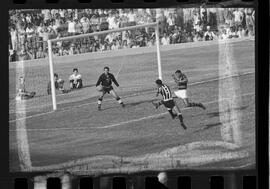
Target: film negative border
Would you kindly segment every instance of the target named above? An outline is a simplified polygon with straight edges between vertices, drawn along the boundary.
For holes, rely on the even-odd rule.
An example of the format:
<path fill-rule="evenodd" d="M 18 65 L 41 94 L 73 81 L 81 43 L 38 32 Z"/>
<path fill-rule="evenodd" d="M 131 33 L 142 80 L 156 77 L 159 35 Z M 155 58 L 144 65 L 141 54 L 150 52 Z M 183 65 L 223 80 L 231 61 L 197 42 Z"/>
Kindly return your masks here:
<path fill-rule="evenodd" d="M 21 189 L 37 189 L 41 188 L 54 189 L 64 189 L 68 188 L 73 189 L 110 189 L 136 189 L 165 188 L 176 189 L 180 188 L 187 189 L 200 189 L 202 186 L 206 189 L 231 189 L 238 188 L 240 189 L 257 188 L 257 180 L 255 175 L 251 172 L 243 172 L 228 173 L 224 173 L 222 176 L 220 173 L 207 173 L 203 175 L 199 174 L 194 174 L 191 176 L 187 174 L 180 175 L 173 172 L 150 172 L 142 175 L 136 174 L 132 175 L 105 175 L 101 177 L 77 176 L 73 176 L 70 174 L 65 173 L 61 174 L 53 174 L 43 175 L 27 178 L 22 177 L 14 178 L 11 181 L 8 188 Z M 1 186 L 7 186 L 6 184 Z"/>
<path fill-rule="evenodd" d="M 218 172 L 212 175 L 209 171 L 205 174 L 208 176 L 200 176 L 205 173 L 200 171 L 200 175 L 196 175 L 196 173 L 187 171 L 184 175 L 185 171 L 181 171 L 176 173 L 177 177 L 175 174 L 170 174 L 170 172 L 167 172 L 170 179 L 174 179 L 173 186 L 176 186 L 176 183 L 181 183 L 180 178 L 184 177 L 186 180 L 187 189 L 192 184 L 188 184 L 189 182 L 194 180 L 197 184 L 202 182 L 196 180 L 203 179 L 205 184 L 206 188 L 213 188 L 211 187 L 218 188 L 210 185 L 209 179 L 212 178 L 212 182 L 214 180 L 218 183 L 218 187 L 223 187 L 219 184 L 224 183 L 224 188 L 232 188 L 236 186 L 229 186 L 226 179 L 229 178 L 229 183 L 232 184 L 231 179 L 236 179 L 238 183 L 239 181 L 244 180 L 243 183 L 238 184 L 238 186 L 244 188 L 250 186 L 250 184 L 253 186 L 258 186 L 259 180 L 256 176 L 258 174 L 257 170 L 253 170 L 249 171 L 245 171 L 240 173 L 235 172 L 223 173 Z M 34 188 L 34 178 L 39 177 L 37 176 L 45 174 L 41 173 L 26 174 L 27 180 L 27 184 L 23 184 L 25 181 L 25 174 L 15 173 L 10 175 L 9 179 L 5 176 L 0 179 L 0 187 L 3 186 L 8 188 L 12 187 L 16 188 L 16 182 L 22 183 L 20 189 L 24 185 L 28 188 Z M 120 176 L 116 175 L 112 176 L 108 176 L 109 180 L 110 180 L 111 186 L 114 186 L 112 179 L 113 177 L 115 180 L 120 179 L 115 183 L 120 183 L 121 186 L 128 185 L 129 180 L 134 180 L 134 178 L 139 178 L 144 181 L 138 183 L 139 186 L 146 184 L 146 185 L 157 179 L 156 175 L 159 174 L 156 172 L 154 173 L 143 173 L 139 176 L 135 175 L 128 175 Z M 86 176 L 84 181 L 80 180 L 82 176 L 78 177 L 79 176 L 71 176 L 74 181 L 71 181 L 77 184 L 70 184 L 75 187 L 80 186 L 80 183 L 83 182 L 93 184 L 92 188 L 100 188 L 101 181 L 100 177 L 90 177 Z M 38 8 L 44 7 L 44 4 L 40 3 L 40 2 L 36 4 L 32 1 L 28 0 L 26 4 L 22 5 L 16 5 L 9 3 L 7 7 L 12 8 L 10 7 L 17 8 L 26 8 L 32 6 Z M 167 7 L 178 5 L 178 3 L 183 6 L 190 6 L 194 3 L 198 3 L 199 2 L 193 1 L 186 4 L 182 4 L 182 2 L 178 2 L 177 3 L 173 2 L 170 4 L 166 3 Z M 48 181 L 48 183 L 56 184 L 63 188 L 63 180 L 52 179 Z M 238 2 L 235 4 L 239 3 L 241 6 L 244 2 L 247 7 L 257 2 L 245 1 Z M 223 6 L 232 6 L 236 2 L 223 1 L 225 5 L 220 5 Z M 258 84 L 257 91 L 262 92 L 262 87 L 260 83 L 260 87 L 258 80 L 262 81 L 258 77 L 256 84 Z M 59 0 L 58 5 L 47 5 L 47 7 L 52 8 L 56 6 L 61 6 L 63 0 Z M 135 3 L 132 4 L 126 4 L 123 6 L 134 7 L 139 6 Z M 71 4 L 65 4 L 66 7 L 74 6 L 74 2 L 68 2 Z M 150 1 L 149 4 L 144 4 L 140 7 L 147 7 L 152 6 Z M 92 0 L 89 7 L 96 6 L 96 3 Z M 264 68 L 260 67 L 255 71 L 261 73 Z M 256 59 L 263 60 L 258 55 L 258 51 L 256 51 Z M 78 8 L 85 7 L 85 5 L 81 5 L 75 3 Z M 157 4 L 159 5 L 154 5 L 154 7 L 161 7 L 166 4 Z M 262 146 L 258 146 L 257 151 L 261 151 L 266 149 L 262 149 L 261 150 Z M 59 176 L 55 177 L 50 175 L 49 178 L 63 178 Z M 122 6 L 117 3 L 112 5 L 116 7 Z M 148 181 L 143 178 L 147 177 L 143 175 L 148 175 Z M 199 184 L 198 186 L 193 186 L 190 188 L 199 188 Z M 262 109 L 260 112 L 265 116 L 265 111 L 264 113 Z M 257 167 L 262 163 L 259 161 Z M 223 178 L 219 177 L 221 175 L 225 176 Z M 257 121 L 257 123 L 262 123 L 261 121 Z M 258 36 L 256 36 L 256 40 L 258 40 Z M 267 45 L 263 47 L 267 49 Z M 257 47 L 262 49 L 262 46 Z M 15 180 L 14 175 L 17 175 Z M 34 4 L 29 5 L 30 2 Z M 269 141 L 263 140 L 267 143 Z M 217 2 L 213 2 L 214 5 Z M 268 97 L 267 95 L 263 97 Z M 264 103 L 263 101 L 259 103 Z M 190 180 L 190 175 L 192 177 Z M 226 2 L 229 4 L 226 5 Z M 124 182 L 122 178 L 124 178 Z M 258 142 L 258 135 L 257 140 Z M 248 4 L 245 3 L 248 2 Z M 39 1 L 34 1 L 37 2 Z M 257 159 L 258 161 L 258 156 Z"/>

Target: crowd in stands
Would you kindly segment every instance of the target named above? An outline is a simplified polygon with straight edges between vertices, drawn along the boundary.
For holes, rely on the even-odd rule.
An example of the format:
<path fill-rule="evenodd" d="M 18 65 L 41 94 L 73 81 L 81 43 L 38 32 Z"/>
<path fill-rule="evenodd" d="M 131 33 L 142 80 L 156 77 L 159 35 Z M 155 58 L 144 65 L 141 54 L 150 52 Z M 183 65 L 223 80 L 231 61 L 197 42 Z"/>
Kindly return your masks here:
<path fill-rule="evenodd" d="M 177 8 L 155 9 L 55 9 L 42 9 L 12 10 L 9 12 L 10 20 L 9 18 L 10 61 L 25 60 L 44 58 L 48 56 L 47 40 L 57 38 L 126 27 L 159 21 L 159 25 L 160 41 L 161 45 L 222 39 L 231 38 L 239 38 L 249 36 L 254 36 L 255 22 L 255 13 L 253 8 L 226 8 L 222 9 L 208 8 L 202 6 L 197 8 Z M 156 41 L 153 27 L 150 27 L 120 32 L 111 33 L 90 37 L 56 42 L 52 44 L 53 56 L 59 56 L 91 52 L 150 46 L 154 46 Z"/>

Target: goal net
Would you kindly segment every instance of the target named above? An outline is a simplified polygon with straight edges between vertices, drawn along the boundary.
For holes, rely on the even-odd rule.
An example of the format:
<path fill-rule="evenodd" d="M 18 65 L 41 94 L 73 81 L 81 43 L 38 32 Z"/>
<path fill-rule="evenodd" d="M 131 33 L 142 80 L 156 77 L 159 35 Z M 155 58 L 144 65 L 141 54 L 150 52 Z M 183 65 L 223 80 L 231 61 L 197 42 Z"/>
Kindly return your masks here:
<path fill-rule="evenodd" d="M 48 41 L 48 48 L 50 75 L 50 83 L 49 87 L 53 106 L 53 110 L 56 110 L 60 104 L 77 103 L 80 101 L 85 101 L 90 98 L 95 98 L 98 94 L 95 86 L 99 76 L 103 73 L 106 66 L 110 68 L 110 73 L 114 74 L 120 86 L 119 88 L 114 87 L 120 96 L 125 96 L 134 95 L 154 89 L 155 85 L 154 81 L 158 78 L 162 79 L 159 45 L 159 38 L 158 23 L 148 23 L 150 24 L 139 25 L 79 35 L 76 35 L 53 39 Z M 70 77 L 73 73 L 73 69 L 78 69 L 78 74 L 80 74 L 82 79 L 82 90 L 71 90 Z M 63 86 L 60 86 L 54 82 L 56 73 L 58 76 L 59 82 L 62 81 Z"/>

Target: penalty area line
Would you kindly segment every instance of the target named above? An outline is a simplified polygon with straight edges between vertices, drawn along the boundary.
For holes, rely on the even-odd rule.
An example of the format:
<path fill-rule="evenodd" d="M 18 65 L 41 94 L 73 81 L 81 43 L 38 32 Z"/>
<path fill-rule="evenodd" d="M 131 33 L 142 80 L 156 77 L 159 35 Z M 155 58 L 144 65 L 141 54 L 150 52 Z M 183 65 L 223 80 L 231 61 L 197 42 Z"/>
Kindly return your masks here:
<path fill-rule="evenodd" d="M 104 129 L 116 127 L 124 125 L 131 123 L 137 122 L 150 119 L 155 118 L 168 114 L 168 112 L 164 112 L 162 113 L 156 114 L 139 118 L 122 122 L 117 123 L 104 126 L 92 128 L 90 127 L 81 127 L 77 128 L 72 127 L 56 128 L 52 128 L 34 129 L 27 129 L 27 131 L 51 131 L 68 130 L 79 130 L 100 129 Z M 210 104 L 215 103 L 221 100 L 212 100 L 214 101 L 204 102 L 202 103 L 205 104 Z M 253 95 L 256 93 L 247 93 L 245 94 L 244 94 L 240 97 L 246 96 Z M 193 108 L 191 107 L 185 107 L 187 108 L 183 108 L 180 110 L 185 110 Z M 13 129 L 8 131 L 18 131 Z"/>

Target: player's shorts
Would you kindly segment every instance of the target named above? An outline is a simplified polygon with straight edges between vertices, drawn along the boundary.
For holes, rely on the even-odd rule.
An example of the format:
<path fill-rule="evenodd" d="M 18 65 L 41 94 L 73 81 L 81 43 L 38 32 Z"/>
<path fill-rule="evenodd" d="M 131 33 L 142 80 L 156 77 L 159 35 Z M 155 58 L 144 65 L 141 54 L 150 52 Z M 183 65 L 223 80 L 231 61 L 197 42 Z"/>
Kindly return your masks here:
<path fill-rule="evenodd" d="M 109 94 L 112 89 L 113 91 L 113 87 L 111 86 L 109 86 L 109 87 L 103 86 L 103 91 L 104 93 L 108 93 Z"/>
<path fill-rule="evenodd" d="M 82 83 L 82 79 L 78 79 L 76 84 L 75 85 L 74 80 L 70 80 L 70 84 L 71 82 L 73 86 L 73 88 L 82 88 L 83 84 Z M 78 87 L 77 87 L 77 83 L 79 83 Z"/>
<path fill-rule="evenodd" d="M 170 100 L 166 101 L 162 101 L 163 104 L 166 108 L 171 109 L 175 106 L 175 104 L 174 100 Z"/>
<path fill-rule="evenodd" d="M 181 89 L 179 90 L 178 90 L 174 92 L 177 97 L 180 98 L 185 99 L 183 98 L 188 98 L 187 94 L 187 90 L 185 89 Z"/>

